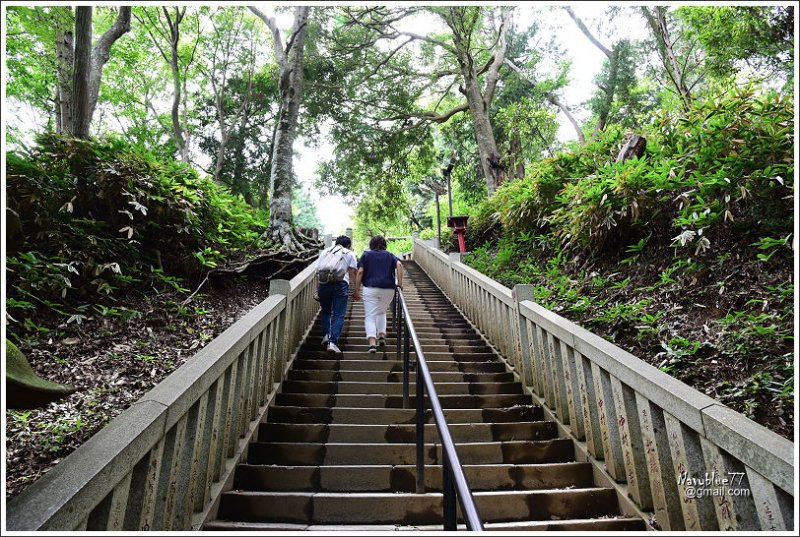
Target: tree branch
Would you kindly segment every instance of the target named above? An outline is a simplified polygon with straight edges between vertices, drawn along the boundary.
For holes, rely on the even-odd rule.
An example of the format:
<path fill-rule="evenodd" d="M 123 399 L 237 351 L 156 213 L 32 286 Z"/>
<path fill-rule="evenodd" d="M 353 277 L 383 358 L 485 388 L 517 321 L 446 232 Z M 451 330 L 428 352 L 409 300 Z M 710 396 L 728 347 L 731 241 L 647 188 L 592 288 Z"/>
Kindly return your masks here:
<path fill-rule="evenodd" d="M 285 67 L 286 63 L 286 54 L 283 47 L 281 37 L 275 19 L 271 17 L 269 17 L 259 9 L 253 6 L 248 6 L 249 10 L 261 19 L 268 27 L 272 33 L 275 52 L 276 60 L 282 71 Z"/>
<path fill-rule="evenodd" d="M 545 92 L 544 94 L 546 99 L 560 110 L 567 118 L 573 126 L 581 144 L 585 144 L 585 138 L 577 121 L 569 110 L 558 98 L 553 92 Z M 535 88 L 536 83 L 523 73 L 520 67 L 515 64 L 512 60 L 506 58 L 505 64 L 510 68 L 523 80 Z"/>
<path fill-rule="evenodd" d="M 405 114 L 385 119 L 388 120 L 397 120 L 414 118 L 418 118 L 426 121 L 430 121 L 438 123 L 446 123 L 450 118 L 458 113 L 469 110 L 469 106 L 467 102 L 465 102 L 460 105 L 455 107 L 448 111 L 442 114 L 439 114 L 435 112 L 413 113 Z"/>
<path fill-rule="evenodd" d="M 455 48 L 439 40 L 413 33 L 412 32 L 398 31 L 392 28 L 398 35 L 402 35 L 410 37 L 416 40 L 419 40 L 431 43 L 441 47 L 449 52 L 454 55 L 457 55 Z"/>
<path fill-rule="evenodd" d="M 598 48 L 609 58 L 611 59 L 612 55 L 611 51 L 598 41 L 586 26 L 583 22 L 574 12 L 569 6 L 565 6 L 564 8 L 579 28 L 590 41 Z"/>
<path fill-rule="evenodd" d="M 93 63 L 97 62 L 101 66 L 108 62 L 110 48 L 116 40 L 130 30 L 131 16 L 131 6 L 120 6 L 118 15 L 114 23 L 98 40 L 93 49 Z"/>
<path fill-rule="evenodd" d="M 504 61 L 507 49 L 506 31 L 507 31 L 509 11 L 504 9 L 501 15 L 501 20 L 498 38 L 496 48 L 494 52 L 493 60 L 488 71 L 486 86 L 483 95 L 484 103 L 488 111 L 492 101 L 495 88 L 499 78 L 499 70 Z"/>

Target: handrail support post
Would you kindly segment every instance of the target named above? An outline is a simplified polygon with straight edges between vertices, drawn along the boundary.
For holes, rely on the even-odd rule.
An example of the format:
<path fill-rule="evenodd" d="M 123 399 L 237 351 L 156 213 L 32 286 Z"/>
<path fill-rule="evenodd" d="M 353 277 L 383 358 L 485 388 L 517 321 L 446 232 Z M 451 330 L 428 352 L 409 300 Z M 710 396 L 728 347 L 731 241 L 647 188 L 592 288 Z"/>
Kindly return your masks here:
<path fill-rule="evenodd" d="M 450 471 L 450 462 L 446 450 L 442 448 L 442 477 L 443 491 L 444 531 L 455 531 L 457 528 L 456 513 L 456 494 L 452 477 Z"/>
<path fill-rule="evenodd" d="M 423 376 L 418 369 L 416 376 L 416 475 L 416 492 L 422 495 L 425 491 L 425 478 L 424 474 L 425 456 L 424 450 L 425 440 L 425 428 L 424 387 Z"/>

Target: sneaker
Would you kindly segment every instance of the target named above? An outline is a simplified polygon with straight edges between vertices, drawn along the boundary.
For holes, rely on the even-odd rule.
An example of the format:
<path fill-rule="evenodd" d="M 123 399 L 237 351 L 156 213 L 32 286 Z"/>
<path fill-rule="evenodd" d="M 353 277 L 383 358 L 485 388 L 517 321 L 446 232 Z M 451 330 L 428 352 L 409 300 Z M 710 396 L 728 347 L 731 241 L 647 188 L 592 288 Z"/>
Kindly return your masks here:
<path fill-rule="evenodd" d="M 325 346 L 329 343 L 329 336 L 326 334 L 323 338 L 320 345 Z"/>
<path fill-rule="evenodd" d="M 381 335 L 378 339 L 378 344 L 380 347 L 384 347 L 386 344 L 386 340 L 385 336 Z"/>
<path fill-rule="evenodd" d="M 339 349 L 337 345 L 333 343 L 329 343 L 327 349 L 327 353 L 341 354 L 342 351 Z"/>
<path fill-rule="evenodd" d="M 377 351 L 377 349 L 375 345 L 370 345 L 368 349 L 368 352 L 371 353 L 376 353 Z"/>

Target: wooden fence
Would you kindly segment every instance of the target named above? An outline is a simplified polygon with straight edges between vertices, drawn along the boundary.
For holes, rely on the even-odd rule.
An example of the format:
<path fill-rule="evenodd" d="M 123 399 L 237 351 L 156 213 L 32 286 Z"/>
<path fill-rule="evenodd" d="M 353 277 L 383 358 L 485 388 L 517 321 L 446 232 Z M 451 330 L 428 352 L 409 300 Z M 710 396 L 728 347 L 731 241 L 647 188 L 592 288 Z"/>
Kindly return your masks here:
<path fill-rule="evenodd" d="M 614 484 L 621 498 L 632 500 L 638 509 L 655 514 L 657 525 L 666 530 L 792 530 L 794 522 L 794 444 L 596 335 L 533 302 L 531 285 L 518 285 L 511 290 L 460 262 L 459 254 L 443 254 L 430 241 L 414 240 L 413 258 L 497 349 L 534 399 L 587 456 Z"/>
<path fill-rule="evenodd" d="M 232 487 L 235 465 L 246 456 L 246 449 L 288 369 L 292 355 L 319 309 L 312 297 L 316 281 L 314 268 L 310 266 L 292 280 L 272 280 L 269 297 L 239 320 L 30 487 L 7 503 L 6 529 L 15 531 L 152 530 L 167 531 L 199 529 L 203 522 L 215 516 L 221 492 Z"/>

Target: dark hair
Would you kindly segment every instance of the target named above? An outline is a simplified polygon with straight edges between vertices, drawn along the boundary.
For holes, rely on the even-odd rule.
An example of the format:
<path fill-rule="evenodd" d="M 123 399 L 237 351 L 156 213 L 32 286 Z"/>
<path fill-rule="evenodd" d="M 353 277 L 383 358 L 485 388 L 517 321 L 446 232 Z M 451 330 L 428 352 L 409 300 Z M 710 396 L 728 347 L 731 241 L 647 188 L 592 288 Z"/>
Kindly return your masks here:
<path fill-rule="evenodd" d="M 352 242 L 350 238 L 351 237 L 349 237 L 345 235 L 341 235 L 343 236 L 338 236 L 335 241 L 335 245 L 340 245 L 348 249 L 351 247 Z"/>
<path fill-rule="evenodd" d="M 387 250 L 387 243 L 384 237 L 380 235 L 376 235 L 371 239 L 369 244 L 370 250 Z"/>

